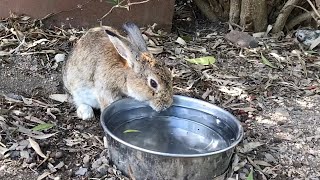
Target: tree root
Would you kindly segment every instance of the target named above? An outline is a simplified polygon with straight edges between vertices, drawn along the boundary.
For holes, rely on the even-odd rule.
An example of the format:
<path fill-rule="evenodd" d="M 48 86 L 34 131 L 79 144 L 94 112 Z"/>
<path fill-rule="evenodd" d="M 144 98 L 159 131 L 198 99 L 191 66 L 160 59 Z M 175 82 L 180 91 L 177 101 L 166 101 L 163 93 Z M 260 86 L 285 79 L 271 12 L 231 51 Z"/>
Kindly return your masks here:
<path fill-rule="evenodd" d="M 214 22 L 218 21 L 218 19 L 216 15 L 210 7 L 210 6 L 208 2 L 205 1 L 207 0 L 194 0 L 195 3 L 204 15 L 210 20 Z"/>
<path fill-rule="evenodd" d="M 284 6 L 283 7 L 280 13 L 277 18 L 273 28 L 272 33 L 277 33 L 283 30 L 284 27 L 287 20 L 291 12 L 294 8 L 293 4 L 294 5 L 296 5 L 301 0 L 288 0 Z"/>
<path fill-rule="evenodd" d="M 289 30 L 293 28 L 297 25 L 301 23 L 302 23 L 302 22 L 315 17 L 316 16 L 316 12 L 312 11 L 313 12 L 306 12 L 298 16 L 291 20 L 286 24 L 286 28 Z M 319 10 L 318 13 L 320 12 Z"/>

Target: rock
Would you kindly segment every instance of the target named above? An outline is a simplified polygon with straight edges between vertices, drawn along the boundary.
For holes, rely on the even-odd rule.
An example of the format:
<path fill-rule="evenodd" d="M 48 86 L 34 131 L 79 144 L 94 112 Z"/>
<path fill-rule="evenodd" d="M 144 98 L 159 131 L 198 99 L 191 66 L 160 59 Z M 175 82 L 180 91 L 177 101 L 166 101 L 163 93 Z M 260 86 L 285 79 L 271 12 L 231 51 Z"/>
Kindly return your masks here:
<path fill-rule="evenodd" d="M 102 164 L 102 162 L 100 158 L 98 159 L 92 163 L 92 169 L 95 170 L 99 168 Z"/>
<path fill-rule="evenodd" d="M 80 167 L 79 170 L 78 169 L 75 173 L 75 175 L 78 175 L 82 176 L 86 174 L 88 170 L 87 168 Z"/>
<path fill-rule="evenodd" d="M 55 61 L 57 62 L 61 62 L 65 60 L 65 54 L 56 54 L 54 58 Z"/>
<path fill-rule="evenodd" d="M 55 158 L 59 159 L 59 158 L 63 157 L 63 153 L 61 151 L 57 151 L 55 154 Z"/>
<path fill-rule="evenodd" d="M 109 168 L 107 164 L 104 164 L 100 166 L 97 170 L 97 172 L 98 172 L 102 175 L 106 175 L 108 171 L 108 167 Z"/>

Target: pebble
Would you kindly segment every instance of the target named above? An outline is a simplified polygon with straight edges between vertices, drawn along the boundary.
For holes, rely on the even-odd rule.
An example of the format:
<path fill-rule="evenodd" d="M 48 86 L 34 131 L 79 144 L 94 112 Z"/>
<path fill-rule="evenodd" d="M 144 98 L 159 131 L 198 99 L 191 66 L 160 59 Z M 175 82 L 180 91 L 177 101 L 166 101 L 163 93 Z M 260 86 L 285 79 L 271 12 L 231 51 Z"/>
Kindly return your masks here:
<path fill-rule="evenodd" d="M 110 174 L 114 174 L 113 168 L 108 168 L 108 173 Z"/>
<path fill-rule="evenodd" d="M 95 170 L 101 166 L 102 162 L 100 158 L 98 159 L 92 163 L 92 169 Z"/>
<path fill-rule="evenodd" d="M 63 153 L 61 151 L 57 151 L 55 154 L 55 158 L 59 158 L 58 159 L 62 157 L 63 157 Z"/>
<path fill-rule="evenodd" d="M 84 130 L 84 126 L 80 124 L 79 124 L 75 126 L 75 130 L 76 129 L 81 131 Z"/>
<path fill-rule="evenodd" d="M 79 170 L 78 169 L 75 173 L 75 175 L 81 175 L 82 176 L 86 174 L 88 170 L 88 168 L 86 168 L 80 167 Z"/>
<path fill-rule="evenodd" d="M 98 172 L 102 175 L 106 175 L 108 171 L 108 167 L 109 168 L 107 164 L 104 164 L 100 166 L 97 170 L 97 172 Z"/>

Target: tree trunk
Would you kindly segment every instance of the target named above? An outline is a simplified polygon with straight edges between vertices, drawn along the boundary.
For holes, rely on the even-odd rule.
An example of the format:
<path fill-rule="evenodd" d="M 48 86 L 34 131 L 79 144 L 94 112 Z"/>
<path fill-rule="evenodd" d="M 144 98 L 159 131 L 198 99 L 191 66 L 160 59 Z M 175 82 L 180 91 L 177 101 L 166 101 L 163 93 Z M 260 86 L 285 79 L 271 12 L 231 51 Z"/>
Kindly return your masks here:
<path fill-rule="evenodd" d="M 240 25 L 242 26 L 247 30 L 253 30 L 253 19 L 252 14 L 253 16 L 253 12 L 252 1 L 254 0 L 242 0 L 241 6 L 240 19 Z"/>
<path fill-rule="evenodd" d="M 240 4 L 240 0 L 230 0 L 230 6 L 229 17 L 229 21 L 233 23 L 238 24 L 240 19 L 240 11 L 241 7 Z"/>
<path fill-rule="evenodd" d="M 268 23 L 268 16 L 267 5 L 265 0 L 257 0 L 259 1 L 254 1 L 254 13 L 253 17 L 254 21 L 254 28 L 255 32 L 262 32 L 266 30 Z"/>
<path fill-rule="evenodd" d="M 212 8 L 211 8 L 209 3 L 205 0 L 194 0 L 195 3 L 201 11 L 209 20 L 214 21 L 212 22 L 218 21 L 218 19 L 216 15 L 213 11 Z"/>

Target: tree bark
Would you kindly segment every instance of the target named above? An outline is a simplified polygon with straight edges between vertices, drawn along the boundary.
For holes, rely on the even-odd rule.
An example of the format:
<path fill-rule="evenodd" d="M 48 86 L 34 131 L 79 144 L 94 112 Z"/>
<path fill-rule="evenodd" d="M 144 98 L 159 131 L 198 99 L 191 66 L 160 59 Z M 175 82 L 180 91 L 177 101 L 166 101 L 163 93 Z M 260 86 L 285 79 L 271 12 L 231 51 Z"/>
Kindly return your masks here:
<path fill-rule="evenodd" d="M 253 3 L 254 9 L 254 13 L 253 17 L 254 23 L 254 28 L 255 32 L 262 32 L 266 30 L 268 23 L 268 16 L 267 5 L 265 0 L 257 0 L 259 1 L 254 1 L 254 5 Z"/>
<path fill-rule="evenodd" d="M 240 25 L 242 26 L 247 30 L 253 30 L 253 19 L 252 17 L 253 13 L 252 9 L 253 11 L 252 2 L 255 0 L 242 0 L 241 6 L 240 19 Z"/>
<path fill-rule="evenodd" d="M 233 23 L 238 24 L 240 19 L 240 11 L 241 7 L 240 4 L 240 0 L 230 0 L 230 4 L 229 17 L 229 21 Z"/>
<path fill-rule="evenodd" d="M 288 0 L 284 6 L 281 10 L 281 11 L 277 18 L 273 28 L 272 33 L 277 33 L 283 30 L 284 27 L 287 20 L 287 19 L 294 8 L 293 4 L 294 5 L 295 5 L 301 0 Z"/>
<path fill-rule="evenodd" d="M 195 3 L 201 11 L 209 20 L 214 21 L 212 22 L 218 21 L 218 19 L 216 15 L 213 11 L 212 8 L 211 8 L 209 3 L 205 0 L 194 0 Z"/>

